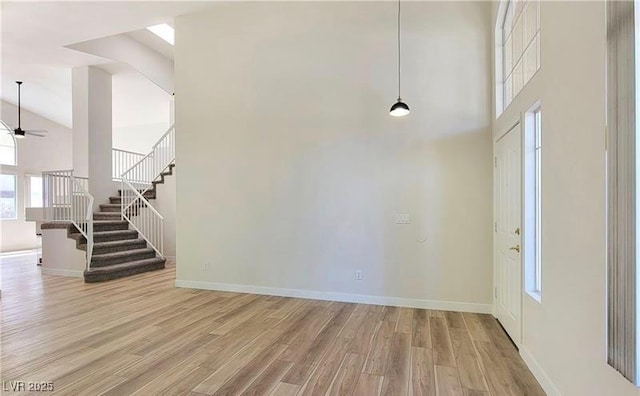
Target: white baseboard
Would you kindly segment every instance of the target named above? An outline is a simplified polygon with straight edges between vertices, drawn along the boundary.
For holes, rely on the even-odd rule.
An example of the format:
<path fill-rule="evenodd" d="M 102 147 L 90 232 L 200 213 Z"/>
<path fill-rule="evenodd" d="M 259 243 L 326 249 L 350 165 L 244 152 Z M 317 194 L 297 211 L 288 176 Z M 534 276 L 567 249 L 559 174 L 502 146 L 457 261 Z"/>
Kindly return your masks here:
<path fill-rule="evenodd" d="M 48 268 L 42 267 L 41 270 L 42 274 L 51 275 L 62 276 L 73 277 L 82 278 L 83 276 L 83 271 L 71 270 L 64 269 Z"/>
<path fill-rule="evenodd" d="M 534 376 L 538 381 L 545 392 L 549 396 L 560 396 L 561 394 L 551 381 L 546 373 L 535 359 L 531 353 L 525 348 L 521 346 L 520 349 L 520 354 L 526 364 Z"/>
<path fill-rule="evenodd" d="M 400 298 L 401 297 L 391 297 L 317 291 L 308 290 L 290 289 L 222 283 L 182 280 L 175 280 L 175 287 L 245 293 L 267 295 L 319 300 L 381 305 L 452 311 L 483 313 L 491 313 L 491 304 L 472 303 Z"/>

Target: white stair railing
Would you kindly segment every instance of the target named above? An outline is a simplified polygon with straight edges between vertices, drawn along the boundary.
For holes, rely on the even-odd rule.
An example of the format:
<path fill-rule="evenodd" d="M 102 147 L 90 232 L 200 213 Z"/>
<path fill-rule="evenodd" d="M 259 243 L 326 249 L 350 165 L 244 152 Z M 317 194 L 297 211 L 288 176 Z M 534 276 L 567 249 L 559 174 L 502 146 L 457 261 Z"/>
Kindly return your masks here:
<path fill-rule="evenodd" d="M 158 254 L 163 257 L 164 221 L 163 217 L 151 204 L 145 196 L 145 192 L 153 186 L 153 182 L 162 176 L 161 175 L 175 160 L 175 124 L 161 136 L 150 152 L 128 170 L 121 175 L 122 186 L 121 191 L 121 208 L 122 218 L 130 223 L 133 228 L 137 231 Z"/>
<path fill-rule="evenodd" d="M 88 191 L 88 178 L 75 177 L 72 170 L 63 170 L 61 171 L 50 171 L 42 173 L 43 178 L 44 210 L 45 218 L 49 221 L 62 221 L 71 222 L 85 239 L 87 244 L 87 269 L 90 268 L 93 246 L 93 214 L 94 198 Z"/>
<path fill-rule="evenodd" d="M 121 181 L 121 175 L 131 168 L 143 158 L 146 156 L 143 154 L 125 150 L 113 148 L 112 151 L 112 177 L 114 181 Z"/>

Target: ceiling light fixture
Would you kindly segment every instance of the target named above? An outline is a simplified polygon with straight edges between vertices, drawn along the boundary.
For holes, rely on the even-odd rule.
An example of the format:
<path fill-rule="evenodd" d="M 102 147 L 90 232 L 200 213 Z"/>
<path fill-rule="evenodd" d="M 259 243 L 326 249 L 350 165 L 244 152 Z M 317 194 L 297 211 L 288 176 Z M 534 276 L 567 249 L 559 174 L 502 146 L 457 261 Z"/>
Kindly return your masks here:
<path fill-rule="evenodd" d="M 398 98 L 396 103 L 391 107 L 390 111 L 390 115 L 396 117 L 401 117 L 409 114 L 410 110 L 408 105 L 402 101 L 400 93 L 401 91 L 401 51 L 400 20 L 401 11 L 400 4 L 400 0 L 398 0 L 397 34 L 398 42 L 397 41 L 398 49 Z"/>
<path fill-rule="evenodd" d="M 174 46 L 174 28 L 164 22 L 163 24 L 159 24 L 145 28 L 165 41 Z"/>

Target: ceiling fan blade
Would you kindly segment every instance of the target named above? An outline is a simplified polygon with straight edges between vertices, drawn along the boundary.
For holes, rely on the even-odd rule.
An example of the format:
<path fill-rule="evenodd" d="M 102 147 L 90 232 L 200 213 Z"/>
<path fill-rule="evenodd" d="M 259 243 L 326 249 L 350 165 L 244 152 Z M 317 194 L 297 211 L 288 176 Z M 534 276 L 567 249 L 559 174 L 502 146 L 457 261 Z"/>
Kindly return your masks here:
<path fill-rule="evenodd" d="M 49 131 L 43 130 L 26 130 L 25 133 L 26 134 L 34 136 L 42 137 L 46 137 L 48 132 Z"/>

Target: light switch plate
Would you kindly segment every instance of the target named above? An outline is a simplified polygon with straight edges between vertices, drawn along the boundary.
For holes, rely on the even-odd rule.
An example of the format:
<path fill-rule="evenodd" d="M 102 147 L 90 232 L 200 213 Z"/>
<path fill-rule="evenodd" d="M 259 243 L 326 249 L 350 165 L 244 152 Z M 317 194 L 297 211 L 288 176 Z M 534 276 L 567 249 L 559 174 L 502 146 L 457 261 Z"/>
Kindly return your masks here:
<path fill-rule="evenodd" d="M 410 224 L 410 215 L 408 214 L 396 214 L 396 224 Z"/>

